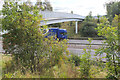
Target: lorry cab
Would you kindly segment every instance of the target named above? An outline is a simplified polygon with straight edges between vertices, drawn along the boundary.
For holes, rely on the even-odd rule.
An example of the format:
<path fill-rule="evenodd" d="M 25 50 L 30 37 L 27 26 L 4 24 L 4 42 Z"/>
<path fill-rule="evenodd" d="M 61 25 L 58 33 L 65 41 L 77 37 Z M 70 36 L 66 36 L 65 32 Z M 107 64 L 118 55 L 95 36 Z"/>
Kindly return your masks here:
<path fill-rule="evenodd" d="M 58 31 L 58 35 L 57 35 L 60 40 L 65 39 L 67 39 L 67 30 L 65 29 L 59 29 Z"/>
<path fill-rule="evenodd" d="M 51 36 L 53 36 L 56 40 L 58 38 L 60 40 L 67 39 L 67 30 L 65 29 L 53 28 L 49 28 L 46 34 L 48 34 L 44 37 L 47 38 Z"/>

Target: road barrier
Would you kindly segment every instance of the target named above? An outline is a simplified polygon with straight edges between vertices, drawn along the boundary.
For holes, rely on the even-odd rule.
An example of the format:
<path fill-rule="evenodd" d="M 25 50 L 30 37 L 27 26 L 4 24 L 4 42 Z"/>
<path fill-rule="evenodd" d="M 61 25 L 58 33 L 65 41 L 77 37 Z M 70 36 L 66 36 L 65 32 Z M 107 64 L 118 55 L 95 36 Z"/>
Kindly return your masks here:
<path fill-rule="evenodd" d="M 82 40 L 88 40 L 88 38 L 92 38 L 94 40 L 106 40 L 106 38 L 100 37 L 81 37 L 77 38 L 71 37 L 69 38 L 67 39 L 69 39 Z"/>

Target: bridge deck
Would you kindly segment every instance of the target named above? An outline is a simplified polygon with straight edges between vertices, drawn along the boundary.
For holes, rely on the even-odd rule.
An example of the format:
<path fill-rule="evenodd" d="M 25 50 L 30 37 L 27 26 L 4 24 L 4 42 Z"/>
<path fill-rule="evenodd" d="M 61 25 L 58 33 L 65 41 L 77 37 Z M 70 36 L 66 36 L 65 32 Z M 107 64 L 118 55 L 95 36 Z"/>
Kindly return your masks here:
<path fill-rule="evenodd" d="M 44 19 L 54 19 L 67 18 L 73 18 L 84 19 L 86 17 L 75 14 L 67 13 L 58 12 L 48 11 L 40 11 L 39 14 L 42 14 Z"/>

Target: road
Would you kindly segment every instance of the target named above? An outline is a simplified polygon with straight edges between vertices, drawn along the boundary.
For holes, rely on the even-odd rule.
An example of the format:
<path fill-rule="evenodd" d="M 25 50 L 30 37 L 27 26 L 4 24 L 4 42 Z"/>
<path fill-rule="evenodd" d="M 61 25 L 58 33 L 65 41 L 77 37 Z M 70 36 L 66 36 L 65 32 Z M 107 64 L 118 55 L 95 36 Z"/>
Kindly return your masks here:
<path fill-rule="evenodd" d="M 84 54 L 83 51 L 84 47 L 87 51 L 90 49 L 87 49 L 88 45 L 86 44 L 89 44 L 89 41 L 85 40 L 70 40 L 68 41 L 69 45 L 68 43 L 68 48 L 69 52 L 79 56 Z M 91 48 L 91 58 L 94 59 L 102 59 L 100 60 L 105 61 L 107 60 L 102 57 L 104 57 L 107 55 L 105 53 L 101 55 L 97 56 L 93 56 L 95 55 L 95 49 L 97 49 L 101 47 L 104 41 L 105 40 L 92 40 L 91 45 L 92 43 L 90 50 Z M 103 46 L 105 46 L 104 44 Z"/>
<path fill-rule="evenodd" d="M 90 44 L 88 40 L 74 40 L 70 39 L 68 42 L 68 43 L 73 44 L 80 44 L 81 45 Z M 102 45 L 105 40 L 92 40 L 91 44 L 94 45 Z"/>
<path fill-rule="evenodd" d="M 83 49 L 70 48 L 68 48 L 69 52 L 73 54 L 78 56 L 82 56 L 84 54 Z M 98 59 L 99 60 L 100 59 L 105 62 L 107 60 L 104 58 L 102 58 L 106 56 L 105 52 L 104 54 L 95 56 L 95 50 L 92 49 L 91 52 L 91 59 Z M 88 49 L 85 50 L 88 51 Z"/>

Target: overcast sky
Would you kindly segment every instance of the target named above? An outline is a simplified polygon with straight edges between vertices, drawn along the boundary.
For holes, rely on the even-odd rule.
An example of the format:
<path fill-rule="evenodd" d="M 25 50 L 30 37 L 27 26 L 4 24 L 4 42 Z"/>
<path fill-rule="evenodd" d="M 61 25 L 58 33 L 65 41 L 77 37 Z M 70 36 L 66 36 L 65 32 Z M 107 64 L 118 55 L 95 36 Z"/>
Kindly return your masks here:
<path fill-rule="evenodd" d="M 73 13 L 85 16 L 89 14 L 90 11 L 92 11 L 92 13 L 94 16 L 99 14 L 100 15 L 105 15 L 106 14 L 106 10 L 104 6 L 105 2 L 109 1 L 107 0 L 51 0 L 51 3 L 54 9 L 54 11 L 66 12 L 71 13 L 69 12 L 73 11 Z"/>
<path fill-rule="evenodd" d="M 88 15 L 90 11 L 92 11 L 92 15 L 95 16 L 99 14 L 100 15 L 106 15 L 106 10 L 105 6 L 104 6 L 106 2 L 113 1 L 111 0 L 49 0 L 52 6 L 54 11 L 59 12 L 65 12 L 70 13 L 72 10 L 74 14 L 78 14 L 84 16 Z M 0 0 L 0 8 L 1 10 L 2 6 L 1 4 L 3 3 L 3 0 Z M 36 2 L 36 0 L 31 0 L 32 2 Z M 41 0 L 43 1 L 45 0 Z"/>

